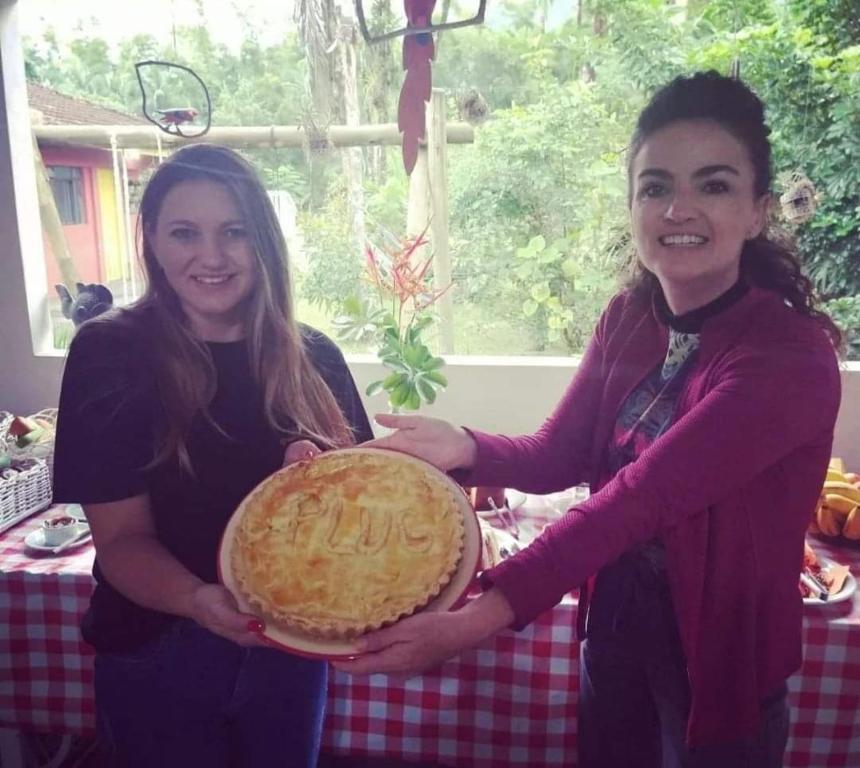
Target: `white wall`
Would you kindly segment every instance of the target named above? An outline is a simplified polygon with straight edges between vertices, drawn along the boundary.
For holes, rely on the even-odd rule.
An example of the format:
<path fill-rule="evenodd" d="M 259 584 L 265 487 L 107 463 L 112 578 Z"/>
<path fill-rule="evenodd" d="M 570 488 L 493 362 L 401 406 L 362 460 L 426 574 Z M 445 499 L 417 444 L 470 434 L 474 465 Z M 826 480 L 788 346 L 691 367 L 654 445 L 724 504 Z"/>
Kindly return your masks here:
<path fill-rule="evenodd" d="M 17 33 L 15 4 L 7 1 L 0 5 L 0 96 L 0 409 L 28 411 L 56 402 L 59 383 L 60 360 L 33 356 L 34 343 L 47 335 L 47 315 L 44 304 L 44 291 L 38 291 L 38 286 L 45 284 L 44 262 L 41 255 L 41 229 L 39 224 L 31 143 L 22 56 Z M 33 291 L 28 302 L 27 285 Z M 19 172 L 12 176 L 13 163 Z M 22 261 L 22 250 L 29 256 Z"/>
<path fill-rule="evenodd" d="M 45 284 L 40 231 L 32 173 L 32 157 L 26 117 L 27 111 L 22 57 L 17 37 L 14 3 L 0 3 L 0 73 L 4 87 L 0 93 L 0 292 L 0 409 L 27 414 L 57 403 L 63 359 L 47 351 L 46 311 L 37 286 Z M 482 429 L 515 434 L 534 430 L 553 407 L 575 370 L 575 361 L 532 358 L 451 358 L 445 372 L 451 384 L 425 412 Z M 860 472 L 860 364 L 855 363 L 843 373 L 843 399 L 838 421 L 834 455 L 842 456 L 850 467 Z M 351 367 L 362 393 L 369 382 L 381 375 L 382 370 L 370 355 L 350 358 Z M 382 396 L 365 402 L 369 413 L 385 409 Z M 45 354 L 34 354 L 34 347 L 45 350 Z M 27 287 L 32 294 L 28 304 Z"/>
<path fill-rule="evenodd" d="M 443 371 L 450 381 L 450 387 L 440 394 L 436 404 L 423 412 L 449 419 L 457 423 L 486 430 L 517 434 L 534 430 L 553 408 L 575 371 L 575 361 L 505 358 L 499 359 L 461 358 L 462 362 L 452 359 Z M 860 472 L 860 363 L 846 364 L 842 374 L 842 401 L 837 422 L 833 455 L 842 457 L 850 470 Z M 361 392 L 378 374 L 375 365 L 350 363 Z M 364 400 L 370 414 L 385 409 L 382 396 Z"/>

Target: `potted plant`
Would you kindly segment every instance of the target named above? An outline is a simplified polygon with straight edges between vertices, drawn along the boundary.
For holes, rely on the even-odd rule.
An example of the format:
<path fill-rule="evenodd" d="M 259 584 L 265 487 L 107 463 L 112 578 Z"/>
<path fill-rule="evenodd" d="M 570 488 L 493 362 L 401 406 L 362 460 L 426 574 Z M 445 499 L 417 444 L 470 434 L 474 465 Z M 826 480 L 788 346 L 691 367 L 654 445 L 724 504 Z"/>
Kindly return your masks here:
<path fill-rule="evenodd" d="M 430 278 L 431 258 L 418 258 L 418 249 L 427 243 L 423 233 L 385 248 L 368 245 L 366 249 L 366 280 L 373 289 L 368 297 L 352 296 L 344 302 L 343 313 L 333 321 L 339 340 L 374 340 L 381 363 L 389 372 L 387 376 L 370 384 L 365 392 L 369 397 L 383 391 L 387 393 L 389 408 L 393 412 L 418 410 L 423 403 L 433 404 L 437 391 L 447 387 L 447 379 L 441 372 L 445 361 L 431 352 L 425 340 L 425 334 L 435 321 L 432 306 L 451 286 L 440 289 L 433 288 Z"/>

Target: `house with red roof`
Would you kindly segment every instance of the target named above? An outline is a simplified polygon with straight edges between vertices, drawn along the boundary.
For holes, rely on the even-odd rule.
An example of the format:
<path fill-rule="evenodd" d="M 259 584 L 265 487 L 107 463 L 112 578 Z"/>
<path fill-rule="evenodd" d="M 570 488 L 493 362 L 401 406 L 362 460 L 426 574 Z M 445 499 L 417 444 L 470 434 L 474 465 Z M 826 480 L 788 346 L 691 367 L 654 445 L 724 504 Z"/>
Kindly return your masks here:
<path fill-rule="evenodd" d="M 40 139 L 38 143 L 72 259 L 82 282 L 110 283 L 123 280 L 131 267 L 126 260 L 127 245 L 133 238 L 136 209 L 136 192 L 141 176 L 154 162 L 151 157 L 128 153 L 115 158 L 111 150 L 63 141 Z M 66 95 L 37 83 L 28 81 L 28 97 L 32 123 L 46 125 L 108 125 L 112 126 L 149 125 L 146 120 L 82 99 Z M 49 286 L 63 281 L 49 243 L 45 240 L 45 255 Z"/>

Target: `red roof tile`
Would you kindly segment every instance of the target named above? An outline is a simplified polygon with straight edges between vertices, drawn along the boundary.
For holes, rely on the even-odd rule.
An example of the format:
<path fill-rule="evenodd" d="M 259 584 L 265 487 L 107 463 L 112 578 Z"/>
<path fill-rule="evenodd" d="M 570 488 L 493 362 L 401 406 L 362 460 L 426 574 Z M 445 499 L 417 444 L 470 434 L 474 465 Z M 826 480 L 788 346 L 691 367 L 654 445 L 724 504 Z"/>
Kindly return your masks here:
<path fill-rule="evenodd" d="M 43 117 L 43 124 L 48 125 L 145 125 L 149 123 L 144 119 L 131 115 L 78 98 L 69 96 L 34 82 L 28 81 L 28 100 L 31 108 L 39 111 Z"/>

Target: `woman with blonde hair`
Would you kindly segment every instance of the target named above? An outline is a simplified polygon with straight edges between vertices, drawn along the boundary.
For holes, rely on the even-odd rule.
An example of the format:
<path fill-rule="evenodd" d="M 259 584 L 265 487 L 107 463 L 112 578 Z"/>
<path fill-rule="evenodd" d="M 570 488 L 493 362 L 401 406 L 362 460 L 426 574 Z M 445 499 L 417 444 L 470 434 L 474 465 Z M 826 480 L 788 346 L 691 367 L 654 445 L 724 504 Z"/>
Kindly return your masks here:
<path fill-rule="evenodd" d="M 82 325 L 71 346 L 62 384 L 55 460 L 54 501 L 81 502 L 92 528 L 96 552 L 94 595 L 82 625 L 83 637 L 96 648 L 95 677 L 98 734 L 110 757 L 121 766 L 316 766 L 327 680 L 325 664 L 263 647 L 260 618 L 239 611 L 231 595 L 217 582 L 216 559 L 219 539 L 230 516 L 244 496 L 270 473 L 309 450 L 348 446 L 372 437 L 359 397 L 340 351 L 325 336 L 295 322 L 284 240 L 273 207 L 253 168 L 236 152 L 213 145 L 190 145 L 177 151 L 153 173 L 141 200 L 139 226 L 147 288 L 139 302 Z"/>

